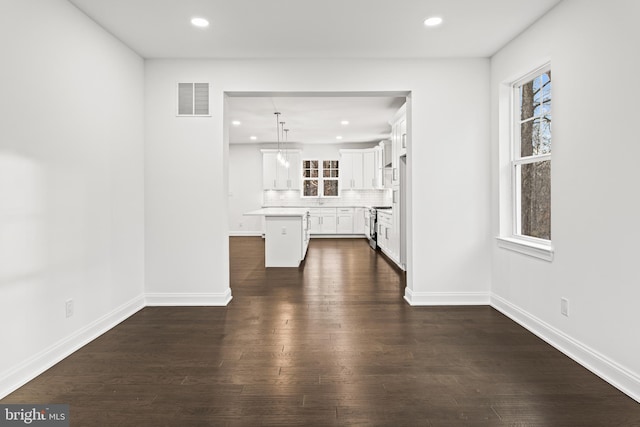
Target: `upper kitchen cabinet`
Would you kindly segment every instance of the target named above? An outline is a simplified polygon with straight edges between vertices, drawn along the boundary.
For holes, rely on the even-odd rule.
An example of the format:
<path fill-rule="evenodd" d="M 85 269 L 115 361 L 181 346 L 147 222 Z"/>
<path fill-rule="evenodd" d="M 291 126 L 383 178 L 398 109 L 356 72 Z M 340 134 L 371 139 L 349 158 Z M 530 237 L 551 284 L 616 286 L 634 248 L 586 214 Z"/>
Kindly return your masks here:
<path fill-rule="evenodd" d="M 272 149 L 261 149 L 263 156 L 263 190 L 300 190 L 301 163 L 300 162 L 300 150 L 284 150 L 280 152 L 288 162 L 288 167 L 278 160 L 278 150 Z"/>
<path fill-rule="evenodd" d="M 399 184 L 399 157 L 406 154 L 407 138 L 406 103 L 402 105 L 390 122 L 392 129 L 392 165 L 391 163 L 392 171 L 392 185 L 395 186 Z"/>
<path fill-rule="evenodd" d="M 363 188 L 363 161 L 362 152 L 359 150 L 340 150 L 340 173 L 342 189 L 359 189 Z"/>
<path fill-rule="evenodd" d="M 368 189 L 376 189 L 381 187 L 379 160 L 379 149 L 365 150 L 362 155 L 363 157 L 363 188 Z"/>
<path fill-rule="evenodd" d="M 368 149 L 346 149 L 340 150 L 341 159 L 340 166 L 340 174 L 342 182 L 342 189 L 377 189 L 381 187 L 380 167 L 379 163 L 381 160 L 380 149 L 377 147 Z"/>

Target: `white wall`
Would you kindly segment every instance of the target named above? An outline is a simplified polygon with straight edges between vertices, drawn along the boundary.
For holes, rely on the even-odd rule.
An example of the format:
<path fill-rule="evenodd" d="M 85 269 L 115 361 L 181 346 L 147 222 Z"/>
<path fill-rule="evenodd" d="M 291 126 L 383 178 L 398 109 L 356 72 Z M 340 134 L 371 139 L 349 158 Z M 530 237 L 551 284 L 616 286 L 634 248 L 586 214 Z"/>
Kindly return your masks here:
<path fill-rule="evenodd" d="M 146 194 L 146 274 L 148 291 L 169 297 L 173 294 L 209 296 L 209 303 L 222 302 L 229 296 L 228 259 L 228 188 L 225 170 L 228 160 L 224 138 L 224 92 L 309 91 L 411 91 L 410 108 L 413 114 L 413 125 L 409 150 L 410 196 L 408 298 L 413 304 L 487 302 L 490 284 L 490 230 L 489 61 L 485 59 L 459 60 L 146 60 L 146 139 L 145 174 Z M 177 81 L 209 81 L 212 85 L 212 118 L 175 118 L 175 87 Z"/>
<path fill-rule="evenodd" d="M 144 282 L 143 183 L 143 61 L 65 0 L 3 0 L 0 6 L 0 50 L 2 54 L 0 72 L 0 261 L 0 396 L 52 364 L 71 350 L 141 307 Z M 75 316 L 65 318 L 66 299 L 74 299 Z"/>
<path fill-rule="evenodd" d="M 261 150 L 266 147 L 260 144 L 231 144 L 229 148 L 229 229 L 231 234 L 239 235 L 243 234 L 260 235 L 263 231 L 263 218 L 258 216 L 243 216 L 244 213 L 261 208 L 263 204 L 263 185 L 262 178 L 263 162 Z"/>
<path fill-rule="evenodd" d="M 499 201 L 510 189 L 499 182 L 499 170 L 505 170 L 509 154 L 506 138 L 508 118 L 498 113 L 500 85 L 551 59 L 553 81 L 552 239 L 556 254 L 553 262 L 542 261 L 493 246 L 493 291 L 496 305 L 639 400 L 640 395 L 640 343 L 637 330 L 640 323 L 640 275 L 637 244 L 640 240 L 637 160 L 640 156 L 638 127 L 640 90 L 637 82 L 640 71 L 640 57 L 638 53 L 640 2 L 619 0 L 604 3 L 566 0 L 492 58 L 493 130 L 492 134 L 493 172 L 493 236 L 499 235 L 500 215 L 508 215 L 509 209 L 500 208 Z M 569 318 L 560 314 L 560 297 L 569 299 Z"/>

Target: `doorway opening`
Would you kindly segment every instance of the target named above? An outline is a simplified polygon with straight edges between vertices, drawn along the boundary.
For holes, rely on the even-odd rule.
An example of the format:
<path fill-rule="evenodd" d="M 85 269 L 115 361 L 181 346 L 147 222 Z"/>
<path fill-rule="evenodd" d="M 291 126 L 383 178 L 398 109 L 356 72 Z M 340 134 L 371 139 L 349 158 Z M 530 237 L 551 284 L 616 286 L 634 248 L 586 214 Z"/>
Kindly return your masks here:
<path fill-rule="evenodd" d="M 410 192 L 406 190 L 410 185 L 410 172 L 411 120 L 410 91 L 383 91 L 379 92 L 225 92 L 224 119 L 228 199 L 229 236 L 264 236 L 264 218 L 243 214 L 265 207 L 283 207 L 336 208 L 348 206 L 355 209 L 373 206 L 390 206 L 394 212 L 392 229 L 385 231 L 385 235 L 393 235 L 396 248 L 392 261 L 405 271 L 411 269 L 407 236 L 411 231 Z M 352 178 L 347 181 L 341 174 L 347 173 L 346 160 L 342 162 L 341 150 L 371 149 L 387 145 L 391 155 L 388 163 L 380 160 L 379 182 L 359 188 Z M 293 169 L 301 173 L 281 181 L 280 187 L 267 188 L 263 174 L 263 155 L 269 150 L 287 153 L 287 160 L 301 163 Z M 365 237 L 358 219 L 363 210 L 356 210 L 351 226 L 352 236 L 343 228 L 317 231 L 311 238 L 340 237 Z M 306 171 L 318 175 L 321 189 L 331 184 L 339 187 L 334 194 L 306 192 L 306 189 L 319 184 L 302 173 L 304 161 L 329 164 L 329 168 L 318 167 L 318 171 Z M 405 109 L 404 128 L 396 132 L 394 125 L 399 109 Z M 332 224 L 330 219 L 318 219 L 325 224 Z M 336 222 L 341 221 L 337 212 Z M 342 167 L 331 168 L 342 163 Z M 329 178 L 336 178 L 333 184 Z"/>

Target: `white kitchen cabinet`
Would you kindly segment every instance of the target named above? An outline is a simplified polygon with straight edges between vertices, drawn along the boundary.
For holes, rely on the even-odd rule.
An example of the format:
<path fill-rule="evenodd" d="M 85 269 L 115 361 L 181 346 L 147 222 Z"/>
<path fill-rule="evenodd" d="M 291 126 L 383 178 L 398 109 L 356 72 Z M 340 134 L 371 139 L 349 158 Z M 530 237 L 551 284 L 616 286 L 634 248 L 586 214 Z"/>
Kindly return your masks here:
<path fill-rule="evenodd" d="M 379 169 L 377 160 L 378 156 L 378 150 L 369 150 L 362 153 L 363 165 L 362 169 L 363 171 L 363 189 L 373 189 L 381 187 L 377 178 L 379 175 L 378 171 Z"/>
<path fill-rule="evenodd" d="M 354 234 L 354 208 L 336 208 L 336 234 Z"/>
<path fill-rule="evenodd" d="M 401 156 L 405 156 L 407 151 L 407 130 L 406 103 L 398 111 L 390 122 L 392 129 L 392 157 L 390 178 L 392 183 L 389 187 L 385 182 L 385 187 L 390 188 L 392 192 L 392 205 L 391 220 L 389 226 L 388 238 L 385 242 L 385 248 L 384 252 L 397 264 L 403 268 L 401 257 L 401 244 L 403 240 L 400 232 L 403 228 L 401 223 L 402 213 L 400 163 Z"/>
<path fill-rule="evenodd" d="M 308 209 L 304 208 L 266 208 L 245 213 L 245 215 L 254 216 L 262 216 L 265 220 L 265 267 L 298 267 L 301 261 L 305 258 L 307 251 L 309 242 L 308 221 Z"/>
<path fill-rule="evenodd" d="M 336 208 L 310 208 L 310 230 L 311 234 L 337 234 L 337 223 Z"/>
<path fill-rule="evenodd" d="M 301 154 L 297 151 L 289 150 L 286 155 L 289 162 L 289 168 L 285 168 L 287 172 L 287 189 L 292 190 L 301 190 Z"/>
<path fill-rule="evenodd" d="M 400 239 L 398 222 L 394 204 L 394 208 L 390 210 L 377 210 L 377 221 L 378 227 L 377 244 L 386 255 L 399 266 L 401 266 L 400 259 Z"/>
<path fill-rule="evenodd" d="M 362 208 L 354 208 L 353 221 L 353 234 L 357 234 L 359 235 L 366 234 L 365 229 L 365 223 L 366 225 L 365 216 L 365 210 L 368 214 L 368 209 Z"/>
<path fill-rule="evenodd" d="M 340 173 L 342 189 L 374 189 L 381 188 L 382 184 L 380 163 L 382 160 L 380 147 L 366 149 L 350 149 L 340 150 L 341 157 L 340 168 Z"/>
<path fill-rule="evenodd" d="M 380 248 L 388 257 L 393 259 L 391 248 L 391 244 L 393 237 L 393 233 L 392 214 L 386 211 L 378 210 L 377 215 L 377 244 Z"/>
<path fill-rule="evenodd" d="M 390 259 L 402 268 L 400 261 L 400 255 L 399 246 L 400 238 L 395 221 L 395 215 L 392 211 L 384 210 L 386 211 L 379 210 L 377 220 L 378 227 L 377 230 L 377 244 L 380 248 L 388 257 Z"/>
<path fill-rule="evenodd" d="M 400 266 L 400 243 L 401 239 L 400 234 L 400 192 L 398 187 L 394 187 L 392 190 L 392 204 L 391 227 L 392 225 L 391 238 L 389 244 L 389 249 L 395 262 Z"/>
<path fill-rule="evenodd" d="M 403 105 L 392 119 L 390 123 L 392 127 L 392 186 L 396 186 L 399 185 L 399 159 L 401 155 L 406 154 L 407 133 L 406 120 L 406 104 Z"/>
<path fill-rule="evenodd" d="M 300 183 L 301 169 L 300 154 L 299 150 L 287 150 L 284 154 L 289 162 L 288 168 L 279 162 L 277 158 L 278 151 L 273 149 L 267 150 L 261 150 L 263 157 L 263 190 L 300 190 Z"/>
<path fill-rule="evenodd" d="M 371 224 L 371 214 L 369 209 L 367 208 L 363 208 L 364 210 L 364 232 L 365 236 L 369 239 L 371 238 L 374 231 L 376 231 L 370 228 Z"/>
<path fill-rule="evenodd" d="M 363 158 L 362 153 L 353 151 L 345 152 L 341 150 L 340 169 L 340 174 L 342 189 L 359 189 L 363 188 Z"/>
<path fill-rule="evenodd" d="M 399 125 L 400 129 L 399 154 L 398 152 L 399 156 L 406 155 L 407 149 L 407 126 L 406 113 L 405 115 L 401 120 Z"/>
<path fill-rule="evenodd" d="M 263 152 L 263 190 L 274 190 L 278 188 L 278 175 L 279 163 L 277 160 L 277 152 Z"/>

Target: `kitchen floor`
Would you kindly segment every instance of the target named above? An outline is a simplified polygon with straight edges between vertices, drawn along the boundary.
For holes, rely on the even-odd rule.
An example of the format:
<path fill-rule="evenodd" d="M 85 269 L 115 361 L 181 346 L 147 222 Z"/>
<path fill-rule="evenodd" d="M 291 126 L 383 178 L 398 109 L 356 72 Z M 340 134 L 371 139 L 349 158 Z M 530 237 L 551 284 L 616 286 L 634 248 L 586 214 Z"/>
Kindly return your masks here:
<path fill-rule="evenodd" d="M 1 401 L 5 403 L 70 403 L 71 426 L 211 426 L 306 425 L 543 426 L 589 426 L 640 425 L 640 405 L 490 307 L 409 307 L 403 300 L 405 276 L 380 254 L 371 250 L 364 239 L 312 239 L 305 263 L 299 268 L 264 268 L 264 244 L 262 238 L 234 237 L 230 239 L 233 302 L 226 307 L 147 307 Z"/>

